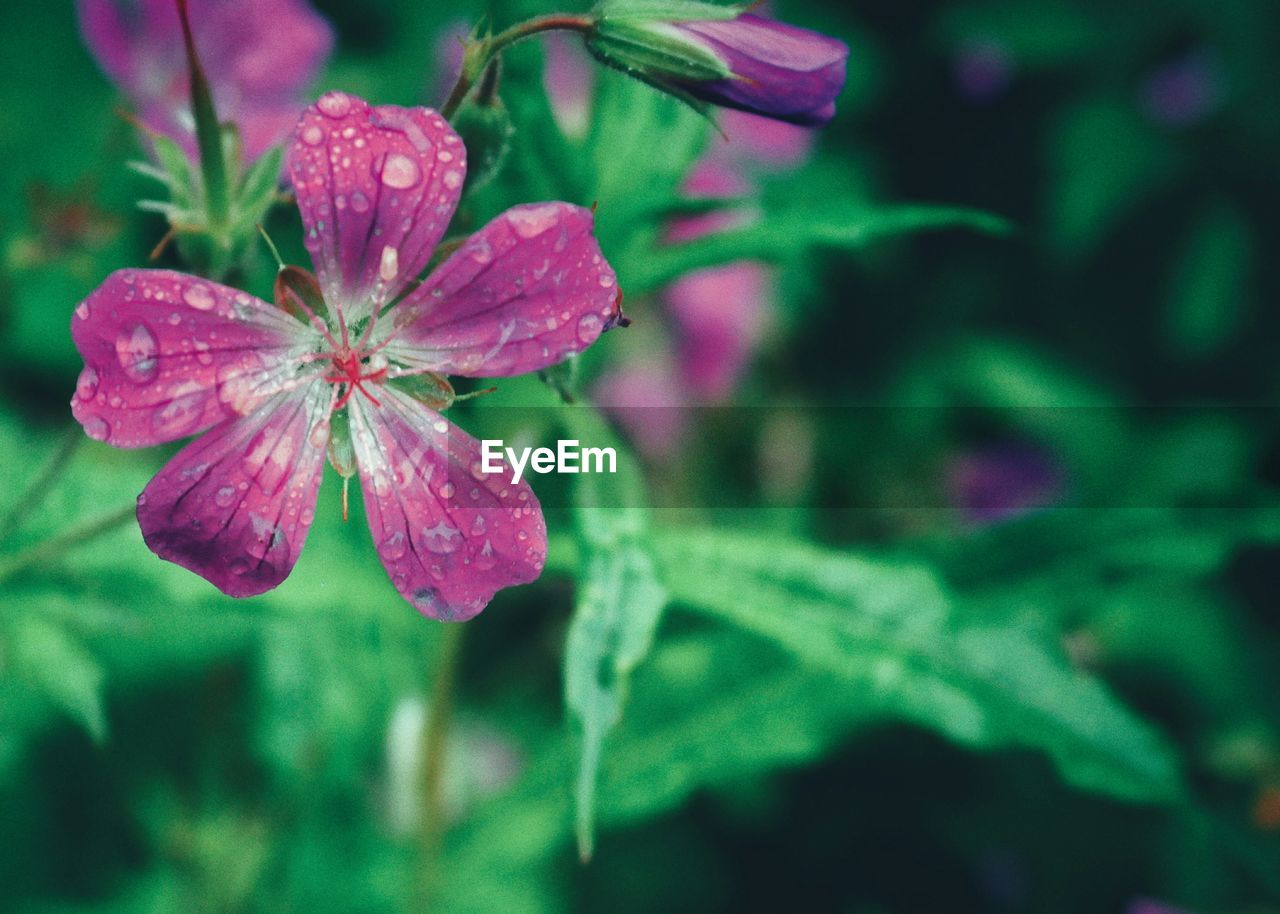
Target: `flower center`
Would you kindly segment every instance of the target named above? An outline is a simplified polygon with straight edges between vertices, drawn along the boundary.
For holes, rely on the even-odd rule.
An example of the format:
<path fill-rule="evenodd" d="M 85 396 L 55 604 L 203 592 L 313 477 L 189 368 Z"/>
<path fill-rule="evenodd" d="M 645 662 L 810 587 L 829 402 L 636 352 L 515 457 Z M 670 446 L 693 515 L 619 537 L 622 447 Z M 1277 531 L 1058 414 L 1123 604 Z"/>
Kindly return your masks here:
<path fill-rule="evenodd" d="M 376 406 L 381 405 L 366 385 L 382 383 L 388 375 L 388 364 L 385 357 L 378 353 L 370 353 L 344 346 L 335 351 L 332 356 L 330 373 L 324 379 L 330 383 L 342 385 L 344 389 L 334 408 L 340 410 L 357 390 Z"/>

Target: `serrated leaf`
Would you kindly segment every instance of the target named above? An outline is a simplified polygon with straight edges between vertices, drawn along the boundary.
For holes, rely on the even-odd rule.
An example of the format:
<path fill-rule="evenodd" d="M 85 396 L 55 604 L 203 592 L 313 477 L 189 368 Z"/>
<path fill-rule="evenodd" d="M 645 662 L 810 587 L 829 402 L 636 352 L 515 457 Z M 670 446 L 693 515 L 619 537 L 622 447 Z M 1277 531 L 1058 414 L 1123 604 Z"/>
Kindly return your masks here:
<path fill-rule="evenodd" d="M 658 552 L 674 601 L 773 640 L 810 667 L 839 676 L 873 711 L 933 728 L 961 743 L 982 749 L 1016 746 L 1038 749 L 1051 757 L 1063 777 L 1076 786 L 1136 801 L 1170 801 L 1182 791 L 1177 759 L 1161 737 L 1120 703 L 1098 681 L 1073 668 L 1051 634 L 1011 622 L 998 626 L 965 619 L 928 569 L 705 529 L 659 535 Z"/>
<path fill-rule="evenodd" d="M 618 475 L 586 474 L 579 477 L 575 490 L 575 520 L 580 552 L 575 609 L 567 637 L 564 676 L 566 706 L 578 726 L 581 741 L 575 792 L 577 833 L 580 856 L 588 859 L 592 853 L 596 790 L 605 738 L 621 719 L 630 675 L 649 652 L 666 597 L 649 547 L 648 514 L 638 497 L 643 490 L 636 462 L 590 407 L 566 409 L 566 424 L 575 437 L 594 446 L 613 446 L 619 455 Z"/>

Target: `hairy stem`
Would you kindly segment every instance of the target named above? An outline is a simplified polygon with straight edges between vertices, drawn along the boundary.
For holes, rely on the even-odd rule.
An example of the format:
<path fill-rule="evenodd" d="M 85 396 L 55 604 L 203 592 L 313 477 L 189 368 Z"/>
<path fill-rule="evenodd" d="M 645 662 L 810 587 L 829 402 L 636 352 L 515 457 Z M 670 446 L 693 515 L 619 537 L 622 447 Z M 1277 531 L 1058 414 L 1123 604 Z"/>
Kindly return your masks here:
<path fill-rule="evenodd" d="M 589 16 L 556 13 L 534 18 L 518 24 L 469 46 L 458 80 L 441 108 L 441 114 L 447 119 L 451 119 L 468 95 L 475 81 L 501 53 L 514 44 L 541 33 L 556 31 L 573 31 L 586 34 L 594 27 L 594 19 Z"/>

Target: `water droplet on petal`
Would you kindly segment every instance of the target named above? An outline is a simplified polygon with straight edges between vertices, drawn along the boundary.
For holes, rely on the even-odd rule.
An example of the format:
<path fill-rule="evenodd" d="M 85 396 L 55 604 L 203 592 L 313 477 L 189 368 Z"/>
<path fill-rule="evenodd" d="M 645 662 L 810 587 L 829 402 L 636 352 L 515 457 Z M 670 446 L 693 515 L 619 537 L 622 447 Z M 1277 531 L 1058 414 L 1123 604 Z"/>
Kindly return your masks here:
<path fill-rule="evenodd" d="M 216 303 L 216 299 L 211 289 L 203 284 L 193 284 L 183 294 L 184 301 L 191 307 L 197 310 L 204 311 L 212 310 Z"/>
<path fill-rule="evenodd" d="M 615 283 L 614 277 L 607 273 L 602 273 L 598 279 L 599 285 L 603 288 L 611 288 Z"/>
<path fill-rule="evenodd" d="M 84 320 L 88 318 L 90 314 L 90 310 L 88 306 L 87 302 L 83 301 L 78 304 L 75 310 L 75 314 L 79 319 Z"/>
<path fill-rule="evenodd" d="M 455 487 L 452 482 L 447 482 L 442 485 L 438 491 L 441 498 L 446 499 L 451 499 L 455 493 Z"/>
<path fill-rule="evenodd" d="M 508 221 L 520 236 L 527 239 L 533 238 L 555 225 L 559 218 L 559 207 L 553 203 L 541 206 L 523 207 L 509 211 L 507 215 Z"/>
<path fill-rule="evenodd" d="M 110 431 L 108 424 L 102 417 L 94 415 L 90 415 L 82 418 L 82 425 L 87 435 L 91 438 L 98 441 L 107 441 Z"/>
<path fill-rule="evenodd" d="M 578 323 L 577 330 L 578 339 L 584 344 L 588 344 L 594 341 L 599 335 L 603 326 L 603 322 L 600 317 L 593 314 L 586 314 L 581 317 Z"/>
<path fill-rule="evenodd" d="M 442 181 L 449 190 L 456 190 L 461 187 L 464 179 L 462 172 L 451 170 L 444 174 Z"/>
<path fill-rule="evenodd" d="M 116 341 L 117 356 L 126 376 L 135 383 L 144 384 L 154 380 L 158 372 L 158 344 L 154 334 L 145 324 L 139 323 L 131 328 L 121 332 Z"/>
<path fill-rule="evenodd" d="M 493 254 L 491 246 L 487 240 L 483 238 L 479 238 L 470 245 L 470 255 L 477 264 L 486 265 L 490 263 L 493 258 Z"/>
<path fill-rule="evenodd" d="M 301 139 L 307 144 L 313 146 L 317 146 L 324 142 L 324 132 L 318 125 L 312 124 L 301 130 Z"/>
<path fill-rule="evenodd" d="M 345 93 L 334 91 L 324 94 L 317 102 L 317 106 L 322 113 L 331 118 L 340 118 L 345 116 L 349 113 L 351 106 L 351 99 Z"/>
<path fill-rule="evenodd" d="M 224 508 L 230 507 L 236 499 L 237 491 L 234 486 L 227 485 L 220 488 L 215 492 L 214 501 L 217 506 Z"/>
<path fill-rule="evenodd" d="M 203 415 L 207 389 L 199 383 L 190 381 L 183 384 L 172 392 L 170 400 L 152 414 L 152 429 L 161 438 L 177 438 L 191 431 Z"/>
<path fill-rule="evenodd" d="M 97 392 L 100 380 L 98 372 L 90 366 L 86 366 L 81 373 L 77 381 L 77 393 L 81 400 L 91 400 Z"/>
<path fill-rule="evenodd" d="M 349 203 L 352 210 L 358 213 L 363 213 L 369 211 L 370 203 L 366 195 L 359 191 L 354 191 L 351 196 Z"/>
<path fill-rule="evenodd" d="M 383 248 L 379 270 L 379 275 L 382 280 L 389 283 L 393 281 L 397 275 L 399 270 L 398 259 L 398 250 L 392 246 L 386 246 Z"/>
<path fill-rule="evenodd" d="M 459 530 L 449 525 L 441 519 L 434 527 L 424 529 L 422 533 L 422 540 L 425 547 L 428 551 L 438 554 L 448 554 L 456 551 L 463 541 Z"/>
<path fill-rule="evenodd" d="M 421 172 L 417 163 L 409 157 L 400 153 L 393 153 L 388 155 L 383 165 L 381 176 L 382 183 L 389 187 L 397 189 L 407 189 L 417 184 L 421 177 Z"/>
<path fill-rule="evenodd" d="M 403 558 L 407 550 L 407 541 L 403 532 L 397 531 L 386 538 L 380 546 L 379 551 L 383 558 L 392 562 L 398 561 Z"/>

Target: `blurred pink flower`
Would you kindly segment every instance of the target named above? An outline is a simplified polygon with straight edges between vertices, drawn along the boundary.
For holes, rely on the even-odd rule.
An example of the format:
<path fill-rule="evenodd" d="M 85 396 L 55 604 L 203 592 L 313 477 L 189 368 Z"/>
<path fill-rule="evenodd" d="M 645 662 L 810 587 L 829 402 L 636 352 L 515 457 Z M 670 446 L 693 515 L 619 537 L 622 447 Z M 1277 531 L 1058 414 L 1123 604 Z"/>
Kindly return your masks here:
<path fill-rule="evenodd" d="M 595 85 L 595 64 L 575 36 L 549 32 L 544 37 L 544 62 L 543 81 L 553 115 L 562 133 L 571 138 L 583 137 L 588 130 L 592 96 Z"/>
<path fill-rule="evenodd" d="M 537 500 L 527 485 L 511 483 L 511 472 L 485 473 L 480 444 L 433 409 L 448 402 L 444 393 L 420 399 L 397 378 L 513 375 L 539 370 L 583 350 L 619 318 L 617 281 L 594 239 L 592 213 L 564 202 L 514 207 L 481 228 L 415 286 L 454 214 L 465 178 L 466 154 L 459 137 L 434 110 L 376 107 L 343 93 L 328 93 L 303 113 L 289 150 L 289 170 L 323 302 L 295 294 L 292 302 L 308 321 L 232 288 L 166 270 L 124 270 L 113 274 L 74 310 L 72 337 L 85 362 L 71 405 L 88 436 L 122 447 L 149 447 L 208 430 L 168 462 L 138 498 L 138 517 L 145 541 L 156 554 L 198 573 L 230 596 L 251 596 L 278 586 L 292 570 L 310 528 L 335 414 L 343 410 L 359 475 L 373 540 L 395 588 L 421 612 L 436 619 L 459 620 L 474 616 L 502 588 L 536 579 L 546 558 L 545 526 Z"/>
<path fill-rule="evenodd" d="M 188 0 L 194 38 L 221 120 L 234 122 L 239 129 L 247 162 L 286 139 L 305 103 L 303 94 L 324 64 L 333 46 L 331 27 L 303 0 Z M 175 0 L 76 0 L 83 39 L 104 71 L 127 95 L 147 127 L 178 142 L 192 156 L 196 150 L 188 72 Z"/>
<path fill-rule="evenodd" d="M 759 262 L 741 261 L 688 274 L 669 286 L 664 293 L 666 308 L 673 321 L 682 379 L 698 398 L 721 402 L 731 395 L 763 335 L 775 297 L 771 272 Z"/>
<path fill-rule="evenodd" d="M 612 368 L 597 381 L 593 389 L 594 402 L 613 417 L 623 429 L 641 454 L 652 460 L 662 461 L 675 457 L 688 430 L 689 404 L 686 394 L 676 381 L 676 374 L 665 356 L 652 356 L 634 360 Z"/>

